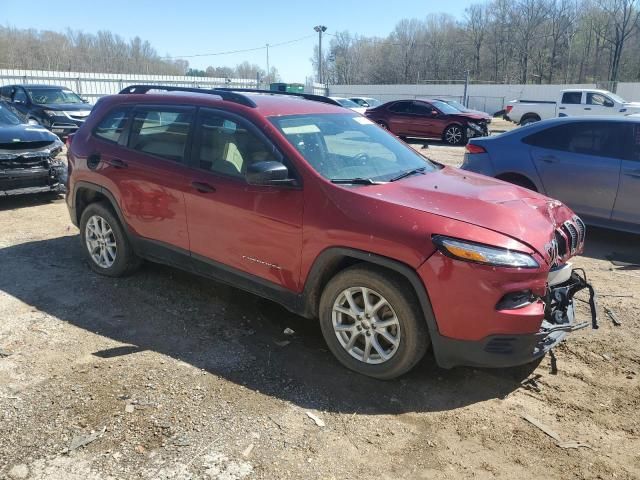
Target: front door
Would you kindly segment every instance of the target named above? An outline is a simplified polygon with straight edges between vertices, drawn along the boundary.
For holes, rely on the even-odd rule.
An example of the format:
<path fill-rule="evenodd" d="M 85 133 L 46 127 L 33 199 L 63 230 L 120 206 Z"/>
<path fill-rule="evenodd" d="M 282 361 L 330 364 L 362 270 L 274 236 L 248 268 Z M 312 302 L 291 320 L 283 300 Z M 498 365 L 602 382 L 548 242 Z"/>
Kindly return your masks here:
<path fill-rule="evenodd" d="M 531 155 L 547 195 L 562 201 L 581 215 L 604 219 L 610 218 L 616 196 L 623 151 L 622 140 L 624 133 L 617 122 L 574 122 L 554 127 L 541 131 L 524 140 L 532 146 Z"/>
<path fill-rule="evenodd" d="M 595 116 L 596 115 L 615 115 L 614 102 L 610 98 L 603 94 L 598 92 L 586 92 L 586 100 L 583 111 L 583 115 Z"/>
<path fill-rule="evenodd" d="M 271 143 L 249 122 L 224 111 L 209 109 L 200 109 L 192 158 L 191 187 L 186 195 L 186 200 L 191 251 L 195 268 L 206 274 L 212 269 L 229 269 L 233 272 L 293 290 L 299 289 L 300 258 L 302 235 L 303 191 L 298 188 L 248 185 L 245 178 L 248 165 L 254 162 L 282 159 Z"/>

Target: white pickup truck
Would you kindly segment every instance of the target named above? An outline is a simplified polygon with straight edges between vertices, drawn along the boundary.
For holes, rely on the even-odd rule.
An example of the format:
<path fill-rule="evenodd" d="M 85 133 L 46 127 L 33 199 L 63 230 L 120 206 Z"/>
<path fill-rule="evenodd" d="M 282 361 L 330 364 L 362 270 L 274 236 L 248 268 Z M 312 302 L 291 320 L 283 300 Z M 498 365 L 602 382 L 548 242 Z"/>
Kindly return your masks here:
<path fill-rule="evenodd" d="M 609 91 L 593 89 L 569 89 L 561 91 L 559 101 L 545 101 L 513 100 L 505 107 L 505 117 L 509 120 L 522 125 L 550 118 L 566 116 L 611 115 L 617 115 L 621 116 L 640 113 L 640 102 L 632 103 Z"/>

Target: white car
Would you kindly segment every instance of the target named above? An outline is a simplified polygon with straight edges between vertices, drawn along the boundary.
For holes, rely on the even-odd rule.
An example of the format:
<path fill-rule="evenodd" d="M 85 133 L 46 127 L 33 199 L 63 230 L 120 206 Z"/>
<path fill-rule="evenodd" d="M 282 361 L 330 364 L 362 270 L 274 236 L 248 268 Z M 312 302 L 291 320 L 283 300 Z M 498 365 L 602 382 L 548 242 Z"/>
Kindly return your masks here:
<path fill-rule="evenodd" d="M 558 101 L 544 101 L 514 100 L 509 103 L 505 110 L 505 117 L 510 120 L 521 125 L 551 118 L 569 116 L 592 116 L 597 115 L 624 116 L 640 112 L 640 102 L 628 102 L 619 96 L 606 90 L 588 89 L 568 89 L 562 91 Z"/>
<path fill-rule="evenodd" d="M 350 97 L 350 101 L 351 100 L 359 105 L 359 106 L 367 108 L 374 108 L 383 104 L 381 103 L 384 103 L 377 99 L 370 97 Z"/>
<path fill-rule="evenodd" d="M 364 114 L 367 108 L 361 106 L 349 99 L 342 97 L 328 97 L 338 102 L 341 106 L 352 110 L 360 114 Z"/>

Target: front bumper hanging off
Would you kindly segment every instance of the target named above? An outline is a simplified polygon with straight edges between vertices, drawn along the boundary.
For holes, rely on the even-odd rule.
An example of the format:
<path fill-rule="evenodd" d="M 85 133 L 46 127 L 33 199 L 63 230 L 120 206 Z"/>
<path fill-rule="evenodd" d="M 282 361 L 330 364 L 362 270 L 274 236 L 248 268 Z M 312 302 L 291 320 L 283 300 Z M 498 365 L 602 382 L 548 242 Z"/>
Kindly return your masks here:
<path fill-rule="evenodd" d="M 439 365 L 444 368 L 450 368 L 456 366 L 495 367 L 508 367 L 529 363 L 543 356 L 564 339 L 568 333 L 590 326 L 594 329 L 598 328 L 596 297 L 595 291 L 586 278 L 584 271 L 580 269 L 571 269 L 571 265 L 564 265 L 550 281 L 546 294 L 541 300 L 545 303 L 544 319 L 538 332 L 533 334 L 491 335 L 479 341 L 467 341 L 452 339 L 440 336 L 432 338 L 435 354 Z M 586 289 L 590 295 L 586 303 L 590 306 L 591 321 L 576 323 L 575 316 L 575 294 Z"/>

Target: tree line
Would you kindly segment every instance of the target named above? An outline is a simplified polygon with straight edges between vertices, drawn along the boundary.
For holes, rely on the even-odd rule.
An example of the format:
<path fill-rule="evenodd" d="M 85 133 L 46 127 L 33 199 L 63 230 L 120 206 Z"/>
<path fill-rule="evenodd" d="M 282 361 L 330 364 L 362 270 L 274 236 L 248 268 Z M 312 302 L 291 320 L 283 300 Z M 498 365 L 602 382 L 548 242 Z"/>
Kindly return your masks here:
<path fill-rule="evenodd" d="M 210 66 L 203 70 L 189 68 L 189 62 L 184 59 L 175 59 L 160 56 L 150 43 L 137 37 L 127 40 L 108 31 L 99 31 L 94 34 L 70 30 L 63 33 L 47 30 L 21 29 L 0 25 L 0 68 L 14 69 L 108 73 L 170 75 L 183 75 L 224 78 L 241 78 L 253 80 L 259 78 L 262 82 L 279 81 L 278 70 L 271 66 L 269 74 L 259 66 L 245 61 L 233 67 L 219 66 Z"/>
<path fill-rule="evenodd" d="M 345 31 L 330 35 L 329 46 L 322 54 L 324 81 L 336 84 L 406 84 L 463 80 L 468 72 L 472 81 L 503 83 L 605 83 L 614 84 L 618 81 L 635 81 L 640 79 L 640 0 L 491 0 L 470 5 L 462 18 L 457 19 L 448 14 L 431 14 L 423 20 L 403 19 L 387 37 L 365 37 Z M 319 58 L 317 46 L 312 61 L 317 72 Z"/>

